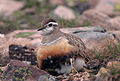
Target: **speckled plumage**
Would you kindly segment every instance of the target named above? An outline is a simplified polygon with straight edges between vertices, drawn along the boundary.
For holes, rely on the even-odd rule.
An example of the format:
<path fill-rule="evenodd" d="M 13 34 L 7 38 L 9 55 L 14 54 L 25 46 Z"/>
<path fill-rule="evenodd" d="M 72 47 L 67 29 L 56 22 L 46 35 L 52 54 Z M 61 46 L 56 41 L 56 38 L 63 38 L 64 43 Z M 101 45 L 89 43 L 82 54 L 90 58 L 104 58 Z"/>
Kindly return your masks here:
<path fill-rule="evenodd" d="M 68 63 L 68 66 L 70 61 L 68 60 L 71 58 L 73 58 L 73 65 L 77 66 L 76 65 L 76 63 L 81 62 L 83 61 L 79 60 L 75 60 L 77 59 L 81 59 L 86 62 L 91 59 L 89 57 L 89 56 L 86 52 L 87 50 L 83 42 L 80 38 L 73 35 L 61 32 L 59 28 L 61 27 L 58 25 L 53 27 L 55 28 L 54 29 L 50 34 L 43 36 L 42 42 L 41 42 L 42 44 L 39 49 L 37 55 L 38 63 L 40 68 L 44 67 L 43 64 L 44 64 L 43 61 L 47 59 L 50 55 L 50 59 L 55 60 L 51 58 L 58 58 L 59 62 L 57 65 L 58 67 L 59 65 L 59 71 L 58 70 L 58 68 L 57 67 L 53 67 L 53 69 L 54 69 L 58 72 L 61 72 L 65 73 L 66 72 L 62 70 L 61 71 L 62 67 L 66 67 L 62 65 L 65 65 L 65 63 Z M 51 18 L 48 18 L 42 21 L 44 22 L 41 23 L 41 27 L 45 27 L 43 26 L 49 22 L 55 22 L 57 21 Z M 80 70 L 80 68 L 78 68 L 80 66 L 75 67 L 79 69 L 77 70 Z M 82 66 L 85 66 L 84 62 L 83 64 L 82 62 Z M 59 60 L 61 59 L 63 59 L 63 60 Z M 47 53 L 46 51 L 47 49 Z M 58 62 L 57 60 L 56 62 Z M 78 63 L 77 65 L 79 65 Z M 66 69 L 68 69 L 67 67 Z"/>

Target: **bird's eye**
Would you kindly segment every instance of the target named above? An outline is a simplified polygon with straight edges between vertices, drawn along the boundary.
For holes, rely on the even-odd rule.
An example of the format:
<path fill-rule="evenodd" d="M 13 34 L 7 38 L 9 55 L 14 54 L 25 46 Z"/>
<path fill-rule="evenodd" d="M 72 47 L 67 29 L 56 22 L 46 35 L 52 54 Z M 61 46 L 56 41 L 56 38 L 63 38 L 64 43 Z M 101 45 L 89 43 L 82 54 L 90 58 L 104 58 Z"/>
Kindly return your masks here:
<path fill-rule="evenodd" d="M 53 26 L 53 24 L 48 24 L 49 27 Z"/>

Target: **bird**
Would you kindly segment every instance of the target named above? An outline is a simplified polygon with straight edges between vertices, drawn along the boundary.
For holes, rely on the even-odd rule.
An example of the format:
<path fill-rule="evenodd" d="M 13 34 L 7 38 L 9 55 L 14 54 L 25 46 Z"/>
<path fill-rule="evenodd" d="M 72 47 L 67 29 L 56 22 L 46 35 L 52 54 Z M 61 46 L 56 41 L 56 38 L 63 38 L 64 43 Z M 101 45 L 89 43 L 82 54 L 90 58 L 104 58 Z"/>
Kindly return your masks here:
<path fill-rule="evenodd" d="M 56 74 L 67 74 L 72 72 L 76 72 L 80 71 L 83 67 L 86 67 L 86 61 L 87 63 L 90 59 L 90 58 L 87 52 L 86 54 L 86 49 L 87 49 L 84 43 L 81 39 L 80 37 L 75 36 L 71 34 L 65 33 L 60 30 L 61 26 L 59 24 L 56 19 L 49 17 L 48 18 L 44 18 L 42 22 L 41 21 L 41 25 L 38 30 L 38 31 L 42 31 L 41 36 L 42 36 L 42 40 L 40 44 L 40 46 L 37 52 L 37 59 L 39 68 L 50 72 L 50 71 Z"/>

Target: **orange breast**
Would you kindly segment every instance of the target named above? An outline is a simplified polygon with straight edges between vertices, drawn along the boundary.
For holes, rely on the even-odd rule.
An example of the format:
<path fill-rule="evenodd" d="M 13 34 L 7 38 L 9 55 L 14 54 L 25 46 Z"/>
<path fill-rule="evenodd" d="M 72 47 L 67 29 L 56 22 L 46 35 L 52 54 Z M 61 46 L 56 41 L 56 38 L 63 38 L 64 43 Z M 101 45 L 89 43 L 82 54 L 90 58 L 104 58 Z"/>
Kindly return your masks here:
<path fill-rule="evenodd" d="M 62 39 L 50 45 L 42 46 L 40 48 L 37 55 L 40 57 L 42 58 L 40 59 L 44 59 L 48 57 L 48 56 L 52 56 L 65 55 L 70 52 L 72 51 L 74 46 L 73 46 L 69 44 L 67 39 Z"/>

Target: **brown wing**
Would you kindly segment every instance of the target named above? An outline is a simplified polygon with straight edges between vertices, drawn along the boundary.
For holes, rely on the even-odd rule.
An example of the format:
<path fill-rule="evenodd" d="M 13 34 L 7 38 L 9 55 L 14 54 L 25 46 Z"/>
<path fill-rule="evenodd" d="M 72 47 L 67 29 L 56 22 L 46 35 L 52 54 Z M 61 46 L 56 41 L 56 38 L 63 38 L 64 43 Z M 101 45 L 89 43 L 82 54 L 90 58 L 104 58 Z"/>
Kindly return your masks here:
<path fill-rule="evenodd" d="M 64 33 L 64 35 L 69 42 L 69 44 L 75 46 L 74 49 L 73 53 L 78 54 L 82 57 L 85 58 L 86 61 L 90 60 L 90 58 L 87 52 L 86 46 L 85 45 L 81 39 L 80 38 L 70 34 Z"/>

